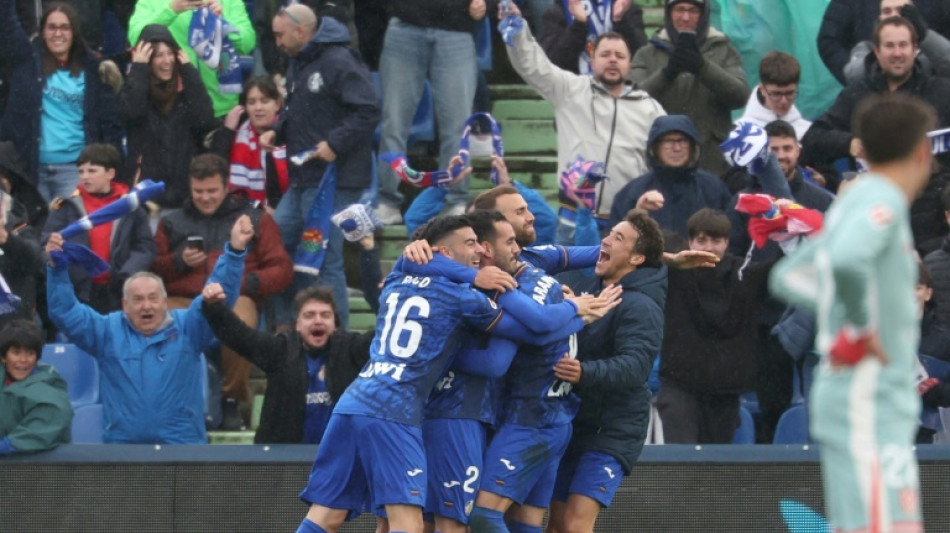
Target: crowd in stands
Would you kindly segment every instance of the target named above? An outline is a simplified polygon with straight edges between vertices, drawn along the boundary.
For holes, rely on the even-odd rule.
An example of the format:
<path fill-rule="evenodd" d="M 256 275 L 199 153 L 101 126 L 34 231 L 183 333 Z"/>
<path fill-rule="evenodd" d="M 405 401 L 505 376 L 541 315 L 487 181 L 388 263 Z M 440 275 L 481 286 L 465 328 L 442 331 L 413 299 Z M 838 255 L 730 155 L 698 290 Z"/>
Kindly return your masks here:
<path fill-rule="evenodd" d="M 657 224 L 670 257 L 686 249 L 716 256 L 706 268 L 668 269 L 662 296 L 646 291 L 662 310 L 654 350 L 641 361 L 657 377 L 653 413 L 669 443 L 731 443 L 750 392 L 757 400 L 756 442 L 771 443 L 781 415 L 802 392 L 794 377 L 812 371 L 814 320 L 768 296 L 765 283 L 772 265 L 787 251 L 773 241 L 758 247 L 750 235 L 750 216 L 737 210 L 740 195 L 764 193 L 823 213 L 863 162 L 850 122 L 857 103 L 870 94 L 908 92 L 936 108 L 939 129 L 950 127 L 950 10 L 935 0 L 830 0 L 815 45 L 826 67 L 844 86 L 831 108 L 808 119 L 797 108 L 802 66 L 783 50 L 764 52 L 752 87 L 735 45 L 710 23 L 711 0 L 665 0 L 662 27 L 648 35 L 638 2 L 615 0 L 609 13 L 590 0 L 512 1 L 506 13 L 492 0 L 359 2 L 198 0 L 76 1 L 40 3 L 0 0 L 0 312 L 0 455 L 47 449 L 68 441 L 72 413 L 63 379 L 41 359 L 44 343 L 58 336 L 92 354 L 100 367 L 105 443 L 206 443 L 201 353 L 220 367 L 224 429 L 242 429 L 240 406 L 250 403 L 249 375 L 254 364 L 268 377 L 257 443 L 320 443 L 336 401 L 369 361 L 374 332 L 350 333 L 343 232 L 329 217 L 354 203 L 372 204 L 380 221 L 423 237 L 432 218 L 475 210 L 497 211 L 512 226 L 514 245 L 604 246 L 636 208 Z M 468 145 L 489 144 L 497 123 L 470 119 L 480 80 L 474 39 L 486 18 L 502 20 L 500 42 L 515 73 L 554 108 L 559 172 L 578 159 L 600 163 L 607 178 L 584 189 L 562 185 L 555 211 L 539 192 L 511 178 L 501 149 L 490 160 L 493 190 L 471 197 Z M 920 262 L 921 354 L 950 362 L 950 174 L 946 152 L 937 156 L 929 185 L 911 207 L 913 235 Z M 413 115 L 427 82 L 433 95 L 438 167 L 450 176 L 407 202 L 408 170 L 378 159 L 382 153 L 407 153 Z M 64 239 L 62 230 L 127 194 L 146 178 L 164 184 L 164 192 L 123 216 Z M 357 242 L 361 292 L 375 312 L 383 282 L 378 239 L 369 234 Z M 755 125 L 771 151 L 748 165 L 732 164 L 720 148 L 742 124 Z M 578 351 L 580 362 L 596 360 L 597 343 L 619 326 L 606 320 L 585 328 Z M 941 376 L 924 375 L 923 402 L 936 408 L 950 405 Z M 577 387 L 583 403 L 578 429 L 597 416 L 590 406 L 611 410 L 592 385 Z M 110 268 L 98 273 L 71 252 L 84 246 Z M 648 426 L 637 417 L 633 439 L 643 444 Z M 624 386 L 641 391 L 649 371 Z M 620 458 L 626 472 L 637 456 Z"/>

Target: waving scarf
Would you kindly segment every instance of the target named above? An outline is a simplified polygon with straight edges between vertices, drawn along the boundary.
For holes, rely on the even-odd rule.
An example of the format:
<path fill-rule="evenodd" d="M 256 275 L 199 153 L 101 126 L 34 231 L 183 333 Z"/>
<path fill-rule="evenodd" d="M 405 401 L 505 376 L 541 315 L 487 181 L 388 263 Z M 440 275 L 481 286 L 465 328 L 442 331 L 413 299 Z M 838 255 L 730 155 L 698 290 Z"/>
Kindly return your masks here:
<path fill-rule="evenodd" d="M 239 94 L 242 90 L 242 78 L 237 50 L 227 35 L 233 33 L 239 33 L 237 29 L 228 23 L 222 17 L 212 13 L 209 7 L 205 6 L 199 9 L 193 14 L 188 31 L 188 42 L 200 60 L 206 64 L 210 69 L 217 71 L 219 86 L 219 92 L 227 94 Z"/>
<path fill-rule="evenodd" d="M 592 74 L 590 64 L 593 45 L 599 35 L 611 31 L 613 27 L 612 10 L 612 0 L 580 0 L 587 14 L 588 30 L 587 45 L 579 58 L 579 73 L 584 74 Z M 570 0 L 562 0 L 563 8 L 568 27 L 574 22 L 574 18 L 569 9 Z"/>
<path fill-rule="evenodd" d="M 294 270 L 315 276 L 319 275 L 325 258 L 327 245 L 331 229 L 331 217 L 333 213 L 337 175 L 335 163 L 329 163 L 319 184 L 315 199 L 309 210 L 301 240 L 296 249 L 294 260 Z"/>
<path fill-rule="evenodd" d="M 237 130 L 231 152 L 230 163 L 230 188 L 245 190 L 249 198 L 267 205 L 266 190 L 266 165 L 267 153 L 261 148 L 257 133 L 248 120 L 241 124 Z M 272 154 L 279 186 L 282 192 L 286 191 L 289 184 L 286 151 L 286 146 L 276 147 Z"/>

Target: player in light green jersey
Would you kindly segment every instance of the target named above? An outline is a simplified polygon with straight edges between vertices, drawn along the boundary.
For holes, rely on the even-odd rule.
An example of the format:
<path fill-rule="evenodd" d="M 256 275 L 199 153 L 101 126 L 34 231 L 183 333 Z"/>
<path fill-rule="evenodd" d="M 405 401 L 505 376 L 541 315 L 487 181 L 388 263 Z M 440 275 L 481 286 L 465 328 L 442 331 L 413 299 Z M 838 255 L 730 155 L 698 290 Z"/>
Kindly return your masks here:
<path fill-rule="evenodd" d="M 771 289 L 777 296 L 814 312 L 817 318 L 816 348 L 823 359 L 816 372 L 809 403 L 812 436 L 820 445 L 825 505 L 836 532 L 922 532 L 917 467 L 913 446 L 920 405 L 915 380 L 919 326 L 914 298 L 917 270 L 909 220 L 909 205 L 928 182 L 933 158 L 926 133 L 934 128 L 936 114 L 928 104 L 902 93 L 870 97 L 857 108 L 852 129 L 860 143 L 871 170 L 840 195 L 827 214 L 822 232 L 776 265 L 771 276 Z"/>

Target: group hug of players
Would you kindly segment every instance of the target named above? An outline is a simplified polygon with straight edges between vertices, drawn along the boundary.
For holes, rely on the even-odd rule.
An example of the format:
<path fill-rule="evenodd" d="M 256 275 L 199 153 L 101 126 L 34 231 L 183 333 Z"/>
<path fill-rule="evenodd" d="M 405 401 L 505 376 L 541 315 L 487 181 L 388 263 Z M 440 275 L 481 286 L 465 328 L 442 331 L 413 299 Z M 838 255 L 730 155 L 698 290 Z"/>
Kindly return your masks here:
<path fill-rule="evenodd" d="M 434 531 L 540 532 L 548 506 L 552 511 L 549 528 L 566 532 L 583 523 L 590 531 L 602 506 L 607 506 L 642 449 L 649 413 L 649 391 L 644 384 L 662 340 L 666 277 L 661 230 L 644 211 L 633 210 L 597 247 L 528 246 L 535 239 L 531 216 L 517 190 L 503 196 L 492 190 L 497 210 L 476 210 L 467 215 L 438 217 L 424 227 L 385 280 L 369 362 L 335 407 L 301 498 L 311 506 L 298 532 L 336 532 L 344 521 L 368 509 L 376 514 L 381 531 L 423 532 L 423 511 Z M 563 272 L 571 278 L 565 286 L 550 276 Z M 579 382 L 581 395 L 572 390 Z"/>

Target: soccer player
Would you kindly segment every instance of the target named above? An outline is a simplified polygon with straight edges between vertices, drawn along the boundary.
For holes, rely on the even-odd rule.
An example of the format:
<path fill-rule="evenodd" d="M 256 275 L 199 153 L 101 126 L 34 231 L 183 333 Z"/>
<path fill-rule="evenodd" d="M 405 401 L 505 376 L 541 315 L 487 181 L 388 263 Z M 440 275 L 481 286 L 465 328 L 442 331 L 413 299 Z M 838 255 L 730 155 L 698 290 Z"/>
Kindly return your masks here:
<path fill-rule="evenodd" d="M 858 106 L 853 129 L 870 167 L 830 208 L 823 233 L 777 264 L 770 279 L 772 292 L 817 314 L 816 349 L 822 356 L 811 391 L 810 412 L 812 435 L 820 444 L 825 505 L 836 531 L 922 531 L 917 465 L 913 445 L 921 402 L 914 382 L 919 328 L 914 292 L 917 273 L 909 220 L 909 205 L 928 182 L 933 158 L 927 132 L 935 127 L 935 111 L 920 99 L 901 93 L 872 96 Z"/>
<path fill-rule="evenodd" d="M 421 532 L 427 474 L 420 427 L 425 399 L 459 348 L 458 330 L 463 324 L 482 331 L 493 331 L 516 338 L 524 335 L 522 326 L 501 313 L 501 309 L 480 292 L 448 282 L 445 278 L 406 275 L 396 270 L 387 278 L 380 300 L 383 304 L 377 320 L 377 333 L 371 348 L 370 360 L 359 377 L 346 391 L 335 408 L 313 466 L 308 485 L 300 497 L 312 506 L 297 532 L 304 533 L 335 533 L 350 513 L 357 514 L 365 507 L 367 492 L 375 507 L 384 507 L 392 532 Z M 481 249 L 467 219 L 463 217 L 445 217 L 429 223 L 425 236 L 441 253 L 465 265 L 478 266 Z M 544 322 L 538 317 L 559 315 L 558 324 L 566 323 L 579 310 L 576 304 L 567 303 L 557 309 L 549 306 L 539 315 L 536 309 L 522 309 L 523 322 Z M 519 316 L 513 303 L 509 308 L 514 316 Z M 528 307 L 543 309 L 531 303 Z"/>

